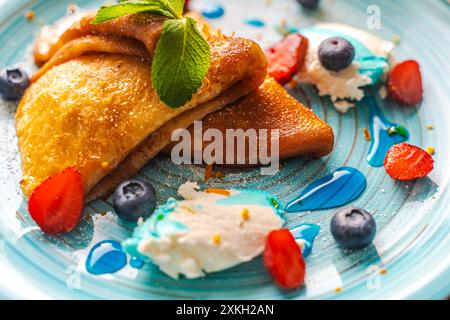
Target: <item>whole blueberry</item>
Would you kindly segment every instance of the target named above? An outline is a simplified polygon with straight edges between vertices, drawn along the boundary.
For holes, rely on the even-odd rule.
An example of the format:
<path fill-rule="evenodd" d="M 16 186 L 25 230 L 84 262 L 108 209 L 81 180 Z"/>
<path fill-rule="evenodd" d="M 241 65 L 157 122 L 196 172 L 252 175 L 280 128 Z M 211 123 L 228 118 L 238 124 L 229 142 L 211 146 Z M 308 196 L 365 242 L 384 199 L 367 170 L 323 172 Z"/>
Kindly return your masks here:
<path fill-rule="evenodd" d="M 342 38 L 338 37 L 333 37 L 325 40 L 320 44 L 318 53 L 320 62 L 326 70 L 337 71 L 342 70 L 348 67 L 352 62 L 355 56 L 355 50 L 352 44 L 348 41 Z"/>
<path fill-rule="evenodd" d="M 21 98 L 26 90 L 30 83 L 29 78 L 25 71 L 20 68 L 8 68 L 4 69 L 0 69 L 0 92 L 3 97 L 8 100 L 17 100 Z"/>
<path fill-rule="evenodd" d="M 297 0 L 298 3 L 304 7 L 308 9 L 314 9 L 318 7 L 319 1 L 320 0 Z"/>
<path fill-rule="evenodd" d="M 119 217 L 127 221 L 136 221 L 140 218 L 147 218 L 154 212 L 156 205 L 156 200 L 154 188 L 149 182 L 138 179 L 132 179 L 124 182 L 119 185 L 114 192 L 113 201 L 114 209 Z"/>
<path fill-rule="evenodd" d="M 345 249 L 361 249 L 368 246 L 374 239 L 376 232 L 376 224 L 371 214 L 364 210 L 353 206 L 349 206 L 339 211 L 333 216 L 330 227 L 331 228 L 331 232 L 336 242 Z"/>

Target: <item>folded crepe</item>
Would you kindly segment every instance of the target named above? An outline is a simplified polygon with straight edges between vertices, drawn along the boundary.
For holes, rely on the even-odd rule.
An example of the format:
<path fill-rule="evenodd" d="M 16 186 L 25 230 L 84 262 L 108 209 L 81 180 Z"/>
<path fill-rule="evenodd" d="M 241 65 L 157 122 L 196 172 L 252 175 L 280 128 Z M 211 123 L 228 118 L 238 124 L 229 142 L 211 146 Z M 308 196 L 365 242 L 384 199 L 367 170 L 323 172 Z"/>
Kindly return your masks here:
<path fill-rule="evenodd" d="M 305 155 L 317 158 L 327 155 L 333 150 L 334 142 L 334 134 L 332 128 L 315 114 L 312 110 L 306 107 L 294 98 L 279 84 L 272 77 L 267 77 L 263 84 L 254 92 L 220 110 L 207 115 L 202 121 L 202 134 L 210 129 L 219 129 L 225 138 L 227 129 L 241 129 L 245 132 L 250 129 L 255 129 L 258 134 L 260 129 L 267 130 L 267 141 L 261 141 L 265 136 L 257 136 L 258 150 L 262 151 L 264 155 L 271 156 L 270 134 L 274 129 L 279 130 L 279 158 L 284 159 L 301 155 Z M 236 150 L 238 143 L 237 138 L 230 149 L 234 147 L 234 160 L 232 165 L 241 166 L 247 166 L 260 163 L 260 153 L 257 159 L 252 159 L 249 151 L 251 143 L 246 139 L 244 148 L 245 154 L 239 156 L 244 158 L 238 159 Z M 176 143 L 174 141 L 161 152 L 169 156 Z M 202 152 L 212 142 L 204 141 L 201 147 Z M 229 150 L 227 144 L 228 140 L 224 138 L 224 145 L 223 150 Z M 192 143 L 191 154 L 194 155 L 197 147 Z M 230 166 L 226 161 L 225 151 L 221 163 Z M 188 130 L 194 136 L 194 129 L 192 125 Z M 239 164 L 238 160 L 245 162 Z"/>
<path fill-rule="evenodd" d="M 241 129 L 245 131 L 249 129 L 267 129 L 269 138 L 271 131 L 279 129 L 279 159 L 285 159 L 301 155 L 317 158 L 327 155 L 333 150 L 334 142 L 334 134 L 332 128 L 312 111 L 290 95 L 286 90 L 268 75 L 266 79 L 256 91 L 222 109 L 208 115 L 202 120 L 202 134 L 210 129 L 219 129 L 225 138 L 227 129 L 237 130 Z M 197 13 L 192 11 L 187 14 L 195 19 L 199 25 L 209 33 L 220 34 L 220 30 L 215 30 Z M 234 165 L 247 166 L 255 162 L 249 155 L 250 142 L 246 139 L 244 149 L 246 155 L 239 155 L 245 164 L 237 165 L 238 156 L 235 151 Z M 271 156 L 270 138 L 267 142 L 258 141 L 258 147 L 265 149 L 263 154 Z M 176 143 L 171 143 L 161 152 L 169 156 Z M 202 151 L 211 143 L 204 140 L 201 146 Z M 193 143 L 191 150 L 191 155 L 195 155 L 196 149 Z M 227 166 L 231 166 L 225 162 L 226 154 L 221 162 Z M 189 129 L 191 135 L 195 132 L 192 125 Z M 260 164 L 260 156 L 258 152 L 256 162 Z M 223 149 L 227 150 L 225 139 L 225 145 Z M 238 148 L 235 142 L 235 150 Z"/>
<path fill-rule="evenodd" d="M 139 14 L 122 17 L 110 22 L 91 25 L 94 15 L 87 14 L 60 35 L 49 40 L 42 39 L 35 52 L 36 62 L 45 63 L 32 79 L 32 84 L 19 104 L 16 117 L 17 134 L 22 161 L 23 175 L 21 186 L 25 195 L 29 196 L 36 187 L 48 177 L 69 167 L 74 167 L 81 173 L 88 201 L 107 194 L 124 178 L 130 177 L 169 143 L 172 131 L 177 128 L 187 128 L 195 121 L 234 102 L 254 90 L 265 80 L 267 63 L 259 46 L 250 40 L 209 35 L 207 39 L 212 53 L 211 66 L 199 90 L 187 104 L 174 110 L 161 102 L 151 83 L 151 59 L 161 32 L 164 18 L 149 14 Z"/>

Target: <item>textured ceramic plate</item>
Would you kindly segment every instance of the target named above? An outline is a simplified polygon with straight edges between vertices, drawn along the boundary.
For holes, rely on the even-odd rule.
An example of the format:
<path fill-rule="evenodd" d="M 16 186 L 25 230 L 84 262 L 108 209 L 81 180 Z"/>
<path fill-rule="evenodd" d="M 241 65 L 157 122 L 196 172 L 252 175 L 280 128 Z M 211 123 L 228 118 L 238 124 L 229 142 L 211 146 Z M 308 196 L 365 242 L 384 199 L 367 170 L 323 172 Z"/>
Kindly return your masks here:
<path fill-rule="evenodd" d="M 443 298 L 450 293 L 450 231 L 449 142 L 450 112 L 448 105 L 450 66 L 448 62 L 450 43 L 449 27 L 450 7 L 445 0 L 412 1 L 352 0 L 322 0 L 322 8 L 314 12 L 304 12 L 294 0 L 225 0 L 225 17 L 210 22 L 229 33 L 233 32 L 259 40 L 264 45 L 280 38 L 276 28 L 284 18 L 290 26 L 303 27 L 319 21 L 344 22 L 366 30 L 369 5 L 375 4 L 381 12 L 381 29 L 371 31 L 387 39 L 400 38 L 396 54 L 399 59 L 414 58 L 421 62 L 425 86 L 425 98 L 420 108 L 401 108 L 386 101 L 381 107 L 389 118 L 408 127 L 411 133 L 410 142 L 423 147 L 432 146 L 436 148 L 436 168 L 428 178 L 408 183 L 396 183 L 386 175 L 383 168 L 370 168 L 366 160 L 369 144 L 363 137 L 363 128 L 368 127 L 367 109 L 355 109 L 344 115 L 337 114 L 327 99 L 320 99 L 311 87 L 301 87 L 292 93 L 333 126 L 336 136 L 336 150 L 328 157 L 315 161 L 299 158 L 289 160 L 275 177 L 262 177 L 257 170 L 227 170 L 224 185 L 261 188 L 273 192 L 285 203 L 296 195 L 307 183 L 344 165 L 356 167 L 366 175 L 368 182 L 367 190 L 354 204 L 365 208 L 374 214 L 379 230 L 373 245 L 360 252 L 345 252 L 339 249 L 331 238 L 328 227 L 333 210 L 286 215 L 288 227 L 300 222 L 317 223 L 323 228 L 307 261 L 307 280 L 304 289 L 288 293 L 278 290 L 267 275 L 259 259 L 224 272 L 210 275 L 204 279 L 174 281 L 151 265 L 139 270 L 127 267 L 115 274 L 98 277 L 86 273 L 84 266 L 86 254 L 93 245 L 104 239 L 122 240 L 130 234 L 132 227 L 117 220 L 108 201 L 94 203 L 86 208 L 86 217 L 75 231 L 66 236 L 49 237 L 41 233 L 29 216 L 18 188 L 20 169 L 14 126 L 14 104 L 0 103 L 0 298 L 134 298 L 151 299 L 194 298 L 266 298 L 287 299 L 310 298 L 350 299 L 371 298 Z M 102 1 L 80 0 L 32 1 L 28 0 L 0 1 L 0 67 L 21 64 L 31 69 L 30 48 L 41 24 L 53 22 L 65 14 L 69 3 L 75 2 L 84 9 L 97 7 Z M 138 175 L 150 181 L 157 189 L 160 202 L 175 194 L 178 186 L 187 180 L 202 181 L 205 168 L 192 166 L 177 167 L 162 156 L 149 163 Z M 263 20 L 265 27 L 250 26 L 243 21 L 253 18 Z M 24 17 L 26 10 L 35 10 L 37 19 L 30 24 Z M 193 0 L 194 7 L 201 7 L 205 1 Z M 426 129 L 431 123 L 435 130 Z M 220 184 L 213 180 L 209 185 Z"/>

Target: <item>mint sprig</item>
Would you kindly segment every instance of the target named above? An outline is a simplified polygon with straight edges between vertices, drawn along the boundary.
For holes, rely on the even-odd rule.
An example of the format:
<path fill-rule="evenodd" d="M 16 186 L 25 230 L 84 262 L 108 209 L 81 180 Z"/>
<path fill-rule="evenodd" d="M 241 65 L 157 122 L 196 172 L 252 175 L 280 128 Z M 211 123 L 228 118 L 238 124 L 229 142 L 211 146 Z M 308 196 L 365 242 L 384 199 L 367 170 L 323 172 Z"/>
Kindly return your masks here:
<path fill-rule="evenodd" d="M 168 18 L 163 25 L 163 31 L 157 45 L 152 64 L 152 83 L 162 102 L 173 108 L 178 108 L 191 100 L 193 95 L 198 91 L 209 68 L 211 60 L 211 54 L 209 45 L 198 30 L 195 19 L 182 16 L 185 0 L 123 0 L 116 4 L 100 6 L 93 24 L 106 22 L 126 15 L 145 12 L 160 15 Z"/>

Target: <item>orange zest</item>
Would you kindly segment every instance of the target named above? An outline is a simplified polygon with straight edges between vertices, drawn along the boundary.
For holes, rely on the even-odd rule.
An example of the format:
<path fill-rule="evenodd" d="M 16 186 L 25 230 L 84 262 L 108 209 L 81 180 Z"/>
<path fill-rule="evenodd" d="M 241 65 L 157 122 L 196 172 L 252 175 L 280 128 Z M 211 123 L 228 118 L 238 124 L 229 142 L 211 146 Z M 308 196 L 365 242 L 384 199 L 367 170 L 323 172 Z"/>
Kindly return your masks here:
<path fill-rule="evenodd" d="M 230 195 L 230 192 L 228 190 L 220 188 L 209 188 L 204 191 L 207 193 L 213 193 L 221 195 L 228 196 Z"/>

